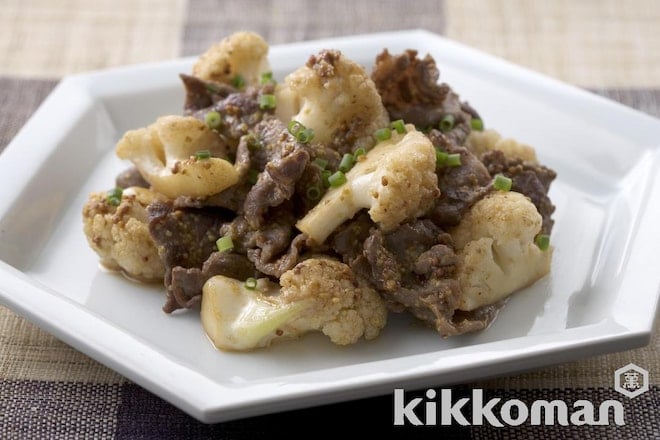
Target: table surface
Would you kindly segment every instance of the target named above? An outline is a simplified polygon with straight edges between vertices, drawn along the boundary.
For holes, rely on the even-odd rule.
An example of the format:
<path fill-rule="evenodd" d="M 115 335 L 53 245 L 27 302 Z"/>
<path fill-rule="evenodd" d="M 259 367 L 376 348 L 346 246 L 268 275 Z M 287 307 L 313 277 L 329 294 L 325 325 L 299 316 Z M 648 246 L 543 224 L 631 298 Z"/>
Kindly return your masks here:
<path fill-rule="evenodd" d="M 103 0 L 95 1 L 3 0 L 0 30 L 0 152 L 63 76 L 95 69 L 169 59 L 203 52 L 214 42 L 236 30 L 255 30 L 271 44 L 381 31 L 421 28 L 426 29 L 660 117 L 660 2 L 652 0 L 608 1 L 444 0 L 360 2 L 343 0 L 332 2 L 229 0 Z M 356 423 L 376 433 L 438 437 L 442 433 L 454 438 L 599 438 L 634 439 L 660 438 L 660 353 L 660 339 L 656 330 L 648 347 L 591 358 L 515 375 L 455 386 L 456 393 L 476 388 L 491 390 L 504 398 L 602 402 L 617 396 L 613 390 L 613 371 L 632 362 L 649 371 L 650 391 L 626 402 L 626 426 L 521 426 L 516 428 L 458 427 L 423 429 L 409 426 L 398 430 L 392 427 L 392 395 L 388 395 L 210 425 L 202 424 L 135 384 L 70 347 L 0 305 L 0 438 L 234 438 L 258 438 L 280 432 L 296 436 L 301 419 L 323 427 L 323 432 L 349 433 Z"/>

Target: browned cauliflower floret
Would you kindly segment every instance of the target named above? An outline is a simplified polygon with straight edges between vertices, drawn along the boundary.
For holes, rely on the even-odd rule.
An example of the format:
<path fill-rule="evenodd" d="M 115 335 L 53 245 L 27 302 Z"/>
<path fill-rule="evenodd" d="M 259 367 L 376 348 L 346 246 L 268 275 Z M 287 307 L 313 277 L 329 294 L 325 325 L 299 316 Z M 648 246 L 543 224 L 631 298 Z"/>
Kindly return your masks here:
<path fill-rule="evenodd" d="M 386 324 L 387 310 L 383 300 L 373 289 L 356 277 L 350 268 L 344 263 L 327 258 L 311 258 L 303 261 L 282 275 L 279 286 L 268 279 L 259 279 L 254 288 L 247 287 L 245 282 L 222 276 L 211 277 L 205 284 L 203 290 L 201 317 L 205 331 L 217 347 L 224 350 L 245 351 L 268 346 L 276 339 L 298 337 L 310 331 L 320 331 L 329 337 L 334 344 L 343 345 L 356 343 L 361 338 L 374 339 Z"/>
<path fill-rule="evenodd" d="M 148 229 L 146 208 L 153 201 L 162 197 L 157 194 L 145 188 L 133 187 L 123 191 L 119 205 L 115 206 L 106 192 L 96 192 L 91 194 L 83 209 L 84 232 L 91 247 L 99 256 L 103 265 L 112 270 L 120 270 L 130 277 L 145 281 L 163 280 L 164 268 Z"/>
<path fill-rule="evenodd" d="M 478 157 L 490 151 L 499 150 L 509 159 L 520 159 L 528 163 L 538 164 L 536 153 L 533 147 L 519 142 L 514 139 L 508 138 L 504 138 L 496 131 L 492 129 L 488 129 L 483 131 L 471 131 L 466 141 L 465 146 Z"/>
<path fill-rule="evenodd" d="M 392 230 L 404 221 L 413 219 L 424 213 L 440 193 L 437 183 L 436 166 L 436 152 L 430 140 L 411 125 L 407 125 L 405 134 L 393 133 L 391 138 L 378 144 L 361 159 L 355 165 L 346 175 L 347 183 L 339 187 L 330 189 L 313 209 L 295 224 L 299 230 L 306 234 L 311 241 L 321 244 L 340 224 L 353 217 L 361 208 L 368 208 L 370 217 L 385 231 Z"/>
<path fill-rule="evenodd" d="M 212 46 L 203 54 L 199 58 L 192 68 L 193 75 L 201 79 L 215 82 L 231 84 L 239 77 L 248 85 L 254 85 L 259 84 L 261 74 L 269 72 L 270 68 L 267 57 L 269 48 L 265 40 L 256 33 L 243 31 L 234 33 Z"/>
<path fill-rule="evenodd" d="M 179 196 L 204 197 L 215 194 L 233 185 L 238 181 L 239 173 L 231 163 L 226 160 L 227 154 L 225 146 L 220 137 L 203 122 L 193 117 L 173 116 L 161 116 L 157 121 L 147 127 L 126 132 L 116 146 L 116 153 L 119 158 L 131 160 L 146 181 L 158 192 L 173 199 Z M 194 156 L 201 151 L 207 152 L 210 157 L 201 159 Z"/>
<path fill-rule="evenodd" d="M 368 148 L 373 145 L 372 134 L 378 129 L 388 125 L 389 117 L 373 82 L 363 67 L 345 57 L 341 52 L 334 50 L 324 50 L 309 59 L 306 65 L 288 75 L 277 90 L 277 116 L 285 122 L 293 119 L 314 130 L 316 140 L 323 143 L 335 145 L 338 149 L 349 151 L 358 147 Z"/>
<path fill-rule="evenodd" d="M 552 254 L 552 249 L 542 250 L 535 244 L 535 238 L 541 231 L 542 219 L 533 203 L 521 193 L 497 191 L 484 198 L 475 204 L 455 229 L 451 231 L 457 251 L 457 275 L 461 289 L 461 298 L 459 302 L 459 309 L 469 311 L 499 301 L 517 290 L 532 284 L 549 272 Z"/>

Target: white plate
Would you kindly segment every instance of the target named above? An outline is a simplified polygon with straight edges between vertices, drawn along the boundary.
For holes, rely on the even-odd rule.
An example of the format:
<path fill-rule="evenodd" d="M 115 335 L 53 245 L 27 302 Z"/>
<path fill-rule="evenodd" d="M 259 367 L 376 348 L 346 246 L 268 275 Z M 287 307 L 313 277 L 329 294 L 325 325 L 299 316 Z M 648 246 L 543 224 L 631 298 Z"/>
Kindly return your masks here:
<path fill-rule="evenodd" d="M 480 112 L 489 127 L 537 147 L 541 161 L 559 172 L 550 194 L 557 206 L 552 242 L 556 248 L 551 275 L 514 296 L 491 327 L 481 333 L 444 340 L 403 316 L 395 317 L 378 340 L 345 348 L 333 346 L 326 338 L 314 335 L 253 353 L 235 354 L 214 351 L 203 332 L 196 312 L 169 316 L 162 312 L 164 289 L 140 285 L 99 269 L 96 256 L 89 248 L 82 233 L 81 208 L 89 192 L 111 188 L 115 174 L 127 166 L 113 155 L 114 144 L 124 131 L 146 125 L 162 114 L 180 113 L 184 93 L 177 74 L 190 71 L 193 58 L 86 74 L 64 79 L 0 157 L 0 301 L 56 336 L 203 421 L 212 422 L 392 392 L 397 387 L 431 387 L 483 378 L 645 345 L 649 341 L 658 299 L 660 234 L 660 150 L 657 143 L 660 121 L 421 30 L 351 37 L 272 47 L 270 57 L 277 78 L 303 64 L 309 55 L 322 48 L 337 48 L 368 68 L 383 47 L 395 53 L 411 48 L 435 56 L 443 79 Z"/>

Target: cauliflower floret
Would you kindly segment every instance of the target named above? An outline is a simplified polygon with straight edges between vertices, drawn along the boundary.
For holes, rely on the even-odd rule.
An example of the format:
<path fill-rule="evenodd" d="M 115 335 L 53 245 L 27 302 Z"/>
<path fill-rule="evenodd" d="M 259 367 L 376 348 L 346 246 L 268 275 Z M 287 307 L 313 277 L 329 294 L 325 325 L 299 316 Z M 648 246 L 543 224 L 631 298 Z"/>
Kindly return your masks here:
<path fill-rule="evenodd" d="M 348 151 L 352 148 L 370 148 L 373 144 L 372 134 L 376 130 L 389 124 L 389 117 L 375 85 L 363 67 L 348 59 L 337 50 L 325 50 L 310 58 L 306 65 L 289 74 L 276 91 L 278 105 L 275 113 L 281 120 L 286 121 L 293 119 L 314 130 L 316 140 L 322 143 L 330 144 L 339 142 L 350 144 L 342 146 Z"/>
<path fill-rule="evenodd" d="M 457 251 L 457 277 L 462 291 L 458 309 L 468 311 L 497 302 L 517 290 L 532 284 L 549 272 L 552 254 L 552 248 L 542 251 L 535 243 L 535 238 L 541 230 L 542 219 L 536 208 L 530 200 L 520 193 L 498 191 L 487 196 L 476 203 L 464 217 L 459 225 L 451 231 Z"/>
<path fill-rule="evenodd" d="M 83 207 L 83 214 L 84 232 L 91 248 L 99 255 L 102 264 L 106 267 L 113 270 L 120 270 L 130 277 L 144 281 L 162 281 L 165 270 L 148 229 L 146 208 L 153 201 L 162 199 L 162 196 L 147 189 L 136 187 L 131 187 L 123 191 L 119 205 L 115 206 L 109 202 L 107 193 L 101 192 L 92 193 Z"/>
<path fill-rule="evenodd" d="M 239 178 L 239 174 L 233 165 L 223 158 L 227 156 L 226 148 L 220 137 L 203 122 L 193 117 L 173 116 L 163 116 L 147 127 L 126 132 L 115 148 L 118 158 L 131 160 L 146 181 L 151 185 L 154 190 L 172 199 L 178 196 L 203 197 L 213 195 L 235 184 Z M 195 152 L 207 150 L 212 157 L 202 159 L 195 158 Z"/>
<path fill-rule="evenodd" d="M 369 216 L 385 231 L 392 230 L 404 221 L 413 219 L 425 212 L 433 201 L 440 193 L 437 182 L 436 167 L 436 151 L 429 139 L 411 125 L 407 125 L 405 134 L 393 133 L 391 138 L 378 144 L 357 162 L 353 168 L 346 174 L 347 183 L 337 188 L 330 189 L 313 209 L 308 212 L 296 225 L 299 230 L 306 234 L 311 241 L 320 244 L 341 224 L 354 216 L 357 211 L 363 208 L 369 208 Z"/>
<path fill-rule="evenodd" d="M 467 139 L 465 144 L 468 149 L 478 157 L 490 151 L 501 150 L 508 159 L 521 159 L 526 162 L 538 164 L 536 153 L 534 148 L 510 138 L 504 138 L 496 131 L 492 129 L 488 129 L 483 131 L 472 130 Z"/>
<path fill-rule="evenodd" d="M 256 33 L 243 31 L 232 34 L 209 48 L 206 52 L 199 57 L 192 70 L 193 75 L 201 79 L 216 82 L 231 84 L 233 79 L 240 75 L 244 81 L 246 85 L 259 85 L 261 74 L 271 71 L 267 57 L 269 48 L 267 42 Z"/>
<path fill-rule="evenodd" d="M 310 258 L 299 263 L 292 269 L 284 273 L 280 279 L 280 286 L 267 279 L 259 279 L 255 289 L 246 288 L 245 282 L 222 276 L 214 276 L 205 283 L 202 297 L 201 318 L 204 329 L 217 348 L 224 350 L 245 351 L 268 346 L 276 339 L 299 337 L 310 331 L 320 331 L 329 337 L 334 344 L 347 345 L 355 343 L 361 338 L 374 339 L 386 324 L 387 310 L 384 302 L 375 290 L 357 278 L 346 264 L 327 258 Z"/>

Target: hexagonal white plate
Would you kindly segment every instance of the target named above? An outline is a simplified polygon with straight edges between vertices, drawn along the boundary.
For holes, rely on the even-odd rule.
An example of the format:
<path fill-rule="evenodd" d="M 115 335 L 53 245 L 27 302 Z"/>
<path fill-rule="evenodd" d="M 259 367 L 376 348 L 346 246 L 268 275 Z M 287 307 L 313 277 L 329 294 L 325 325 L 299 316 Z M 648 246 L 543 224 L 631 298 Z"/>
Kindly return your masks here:
<path fill-rule="evenodd" d="M 333 39 L 272 47 L 270 57 L 276 76 L 280 79 L 321 48 L 337 48 L 369 68 L 383 47 L 394 53 L 410 48 L 435 56 L 443 79 L 480 112 L 488 126 L 536 147 L 541 161 L 559 172 L 550 194 L 557 206 L 552 242 L 556 248 L 551 275 L 513 296 L 492 327 L 481 333 L 444 340 L 402 316 L 395 317 L 378 340 L 345 348 L 335 347 L 323 337 L 314 335 L 250 354 L 222 353 L 210 347 L 195 312 L 169 316 L 160 311 L 165 297 L 162 288 L 139 285 L 99 269 L 96 256 L 87 246 L 81 227 L 81 208 L 89 192 L 111 188 L 115 174 L 126 167 L 113 155 L 114 144 L 124 131 L 146 125 L 165 113 L 180 113 L 184 95 L 177 74 L 190 71 L 193 58 L 86 74 L 64 79 L 0 157 L 0 301 L 48 331 L 201 420 L 211 422 L 391 392 L 396 387 L 426 387 L 468 381 L 648 344 L 656 311 L 659 284 L 660 164 L 658 141 L 659 120 L 424 31 L 410 31 Z"/>

